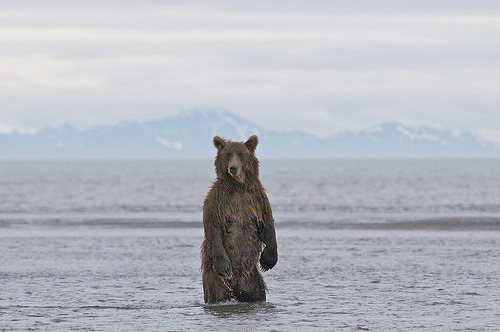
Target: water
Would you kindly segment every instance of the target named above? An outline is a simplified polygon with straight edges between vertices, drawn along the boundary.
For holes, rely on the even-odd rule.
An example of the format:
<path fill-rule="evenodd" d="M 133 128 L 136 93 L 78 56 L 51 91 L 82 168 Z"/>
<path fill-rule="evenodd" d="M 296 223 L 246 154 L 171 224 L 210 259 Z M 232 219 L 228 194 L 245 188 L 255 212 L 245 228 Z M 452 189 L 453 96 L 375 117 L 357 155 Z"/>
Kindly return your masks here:
<path fill-rule="evenodd" d="M 482 160 L 352 161 L 261 161 L 261 178 L 268 192 L 275 215 L 280 258 L 276 267 L 263 275 L 269 290 L 267 302 L 258 304 L 226 303 L 219 305 L 203 305 L 199 252 L 203 234 L 201 226 L 201 204 L 214 178 L 212 161 L 132 161 L 0 162 L 0 331 L 23 330 L 110 330 L 181 331 L 204 330 L 309 330 L 384 331 L 388 330 L 447 331 L 454 330 L 495 331 L 500 322 L 500 161 Z"/>

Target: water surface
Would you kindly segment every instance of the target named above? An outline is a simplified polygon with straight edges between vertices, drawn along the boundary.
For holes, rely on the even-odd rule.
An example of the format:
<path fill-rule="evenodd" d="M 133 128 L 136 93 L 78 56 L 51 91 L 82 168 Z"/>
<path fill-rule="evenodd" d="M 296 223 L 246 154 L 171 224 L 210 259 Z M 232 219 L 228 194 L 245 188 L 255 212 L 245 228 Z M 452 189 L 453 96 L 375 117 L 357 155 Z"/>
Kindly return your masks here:
<path fill-rule="evenodd" d="M 439 160 L 395 161 L 262 161 L 261 175 L 275 212 L 280 259 L 275 268 L 263 274 L 269 290 L 267 302 L 256 304 L 230 302 L 219 305 L 203 305 L 199 251 L 203 235 L 201 224 L 201 203 L 214 177 L 212 161 L 175 161 L 0 162 L 0 330 L 80 330 L 181 331 L 204 330 L 317 330 L 376 331 L 399 330 L 432 331 L 495 331 L 500 324 L 500 180 L 499 161 L 483 160 L 447 161 Z"/>

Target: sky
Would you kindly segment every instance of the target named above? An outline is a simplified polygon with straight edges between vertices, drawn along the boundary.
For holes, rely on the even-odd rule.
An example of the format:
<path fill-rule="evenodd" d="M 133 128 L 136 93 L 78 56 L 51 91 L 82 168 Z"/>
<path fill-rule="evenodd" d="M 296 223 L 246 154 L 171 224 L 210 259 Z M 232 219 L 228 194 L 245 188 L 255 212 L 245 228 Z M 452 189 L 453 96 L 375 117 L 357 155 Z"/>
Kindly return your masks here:
<path fill-rule="evenodd" d="M 254 122 L 264 128 L 279 131 L 299 130 L 322 136 L 363 129 L 390 121 L 398 121 L 410 126 L 426 125 L 458 133 L 466 131 L 500 145 L 500 1 L 494 1 L 251 1 L 7 1 L 0 7 L 0 132 L 35 132 L 46 126 L 56 127 L 66 124 L 82 129 L 98 125 L 111 125 L 124 121 L 148 121 L 172 116 L 184 111 L 217 109 L 231 112 Z"/>

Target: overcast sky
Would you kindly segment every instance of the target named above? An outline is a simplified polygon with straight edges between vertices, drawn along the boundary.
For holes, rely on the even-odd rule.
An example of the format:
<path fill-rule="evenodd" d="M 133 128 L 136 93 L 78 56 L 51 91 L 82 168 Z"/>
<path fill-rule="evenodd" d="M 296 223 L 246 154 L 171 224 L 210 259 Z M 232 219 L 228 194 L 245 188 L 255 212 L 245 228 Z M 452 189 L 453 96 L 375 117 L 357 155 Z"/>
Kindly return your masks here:
<path fill-rule="evenodd" d="M 344 131 L 361 129 L 389 121 L 399 121 L 410 126 L 427 125 L 456 132 L 467 131 L 500 144 L 500 1 L 402 1 L 77 1 L 1 1 L 0 14 L 0 132 L 37 130 L 45 126 L 58 126 L 67 123 L 79 128 L 103 124 L 114 124 L 124 120 L 152 120 L 195 109 L 221 109 L 240 115 L 268 129 L 305 131 L 324 136 Z"/>

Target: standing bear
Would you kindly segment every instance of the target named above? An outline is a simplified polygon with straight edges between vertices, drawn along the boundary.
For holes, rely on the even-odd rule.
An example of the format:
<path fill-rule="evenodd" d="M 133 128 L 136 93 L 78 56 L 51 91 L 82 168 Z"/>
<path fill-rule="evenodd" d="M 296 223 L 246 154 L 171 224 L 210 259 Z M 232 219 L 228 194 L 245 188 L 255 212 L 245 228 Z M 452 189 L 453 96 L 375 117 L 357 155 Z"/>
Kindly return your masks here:
<path fill-rule="evenodd" d="M 259 162 L 254 153 L 259 139 L 254 135 L 245 142 L 234 142 L 215 135 L 213 142 L 217 150 L 215 165 L 217 177 L 206 197 L 203 207 L 204 240 L 201 248 L 204 301 L 211 304 L 226 301 L 233 298 L 239 301 L 249 302 L 266 300 L 266 287 L 259 269 L 259 263 L 262 271 L 266 271 L 274 267 L 278 259 L 276 236 L 271 207 L 264 189 L 259 179 Z"/>

